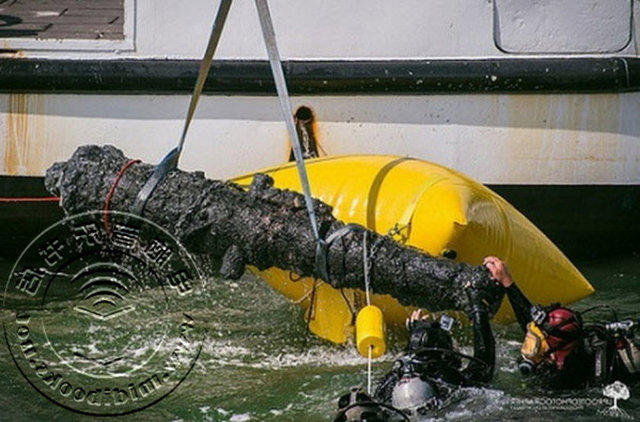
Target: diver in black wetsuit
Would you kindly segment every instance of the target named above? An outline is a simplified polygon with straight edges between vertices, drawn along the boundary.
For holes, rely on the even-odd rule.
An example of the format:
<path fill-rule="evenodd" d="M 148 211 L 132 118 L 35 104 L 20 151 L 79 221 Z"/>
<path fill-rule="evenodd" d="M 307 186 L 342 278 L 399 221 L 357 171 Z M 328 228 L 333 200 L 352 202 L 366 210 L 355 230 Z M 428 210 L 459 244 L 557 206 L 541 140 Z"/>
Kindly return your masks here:
<path fill-rule="evenodd" d="M 350 394 L 342 396 L 339 402 L 339 414 L 335 421 L 369 421 L 388 420 L 400 416 L 406 419 L 407 415 L 420 415 L 442 407 L 453 391 L 461 386 L 472 386 L 490 381 L 493 375 L 495 363 L 495 343 L 490 324 L 490 320 L 497 310 L 504 295 L 501 287 L 486 277 L 489 286 L 479 278 L 476 286 L 470 282 L 466 287 L 468 302 L 471 306 L 467 313 L 473 324 L 474 351 L 473 356 L 468 356 L 454 350 L 450 329 L 454 320 L 445 314 L 439 321 L 430 321 L 423 318 L 420 311 L 415 311 L 408 319 L 409 339 L 403 355 L 395 361 L 392 369 L 381 381 L 372 398 L 354 388 Z M 463 368 L 462 359 L 466 359 L 470 362 Z"/>
<path fill-rule="evenodd" d="M 493 375 L 495 360 L 495 345 L 488 318 L 480 318 L 480 324 L 474 324 L 474 356 L 467 356 L 454 350 L 450 329 L 455 320 L 447 315 L 443 315 L 439 321 L 425 320 L 419 310 L 413 313 L 406 323 L 410 332 L 408 343 L 402 356 L 394 362 L 393 368 L 382 380 L 375 392 L 374 397 L 383 403 L 387 403 L 409 415 L 424 414 L 429 411 L 441 408 L 454 390 L 461 386 L 471 386 L 490 381 Z M 468 359 L 469 363 L 463 368 L 462 358 Z"/>
<path fill-rule="evenodd" d="M 545 389 L 575 389 L 608 384 L 616 380 L 628 383 L 640 380 L 640 342 L 634 338 L 635 330 L 640 325 L 640 321 L 618 321 L 607 324 L 584 324 L 579 313 L 556 304 L 547 307 L 533 306 L 513 281 L 505 263 L 497 257 L 486 257 L 484 263 L 494 279 L 503 286 L 518 321 L 525 334 L 518 366 L 524 375 L 536 374 L 535 380 Z"/>

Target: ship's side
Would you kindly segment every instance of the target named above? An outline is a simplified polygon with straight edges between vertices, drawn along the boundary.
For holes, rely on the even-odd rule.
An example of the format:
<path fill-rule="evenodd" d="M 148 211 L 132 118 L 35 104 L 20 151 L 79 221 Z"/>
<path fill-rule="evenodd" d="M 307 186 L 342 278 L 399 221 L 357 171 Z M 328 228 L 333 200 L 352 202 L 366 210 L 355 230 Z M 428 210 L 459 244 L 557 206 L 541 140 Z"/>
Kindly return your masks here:
<path fill-rule="evenodd" d="M 381 154 L 410 155 L 451 167 L 489 185 L 524 213 L 568 253 L 592 254 L 636 247 L 633 240 L 640 234 L 640 63 L 639 53 L 640 3 L 633 0 L 492 0 L 446 0 L 389 2 L 287 1 L 271 0 L 270 5 L 295 107 L 306 106 L 313 112 L 315 135 L 323 154 Z M 218 2 L 194 0 L 180 6 L 165 0 L 101 0 L 88 3 L 120 15 L 121 23 L 114 31 L 98 18 L 101 36 L 55 33 L 9 19 L 12 8 L 0 3 L 4 24 L 0 41 L 0 180 L 4 196 L 27 196 L 39 188 L 44 171 L 54 161 L 66 159 L 80 144 L 109 142 L 146 161 L 158 161 L 175 143 L 180 135 L 189 97 Z M 286 161 L 289 155 L 288 139 L 280 115 L 253 2 L 234 2 L 181 161 L 183 169 L 204 169 L 210 177 L 225 178 Z M 4 204 L 5 227 L 25 217 L 24 208 Z M 34 35 L 10 32 L 12 27 L 17 31 L 43 31 Z M 582 210 L 584 217 L 576 221 L 576 209 Z M 40 10 L 42 16 L 57 11 Z"/>

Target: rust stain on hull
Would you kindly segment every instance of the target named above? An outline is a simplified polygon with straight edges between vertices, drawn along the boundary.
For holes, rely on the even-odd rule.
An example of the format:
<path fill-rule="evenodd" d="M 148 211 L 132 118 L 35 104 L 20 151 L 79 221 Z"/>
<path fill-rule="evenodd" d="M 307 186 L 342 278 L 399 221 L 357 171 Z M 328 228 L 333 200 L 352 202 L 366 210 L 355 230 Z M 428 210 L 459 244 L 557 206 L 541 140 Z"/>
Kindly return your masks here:
<path fill-rule="evenodd" d="M 572 180 L 580 180 L 591 179 L 604 180 L 610 179 L 624 160 L 620 121 L 620 96 L 615 94 L 589 95 L 576 94 L 559 96 L 518 95 L 504 97 L 502 109 L 506 118 L 502 122 L 503 126 L 511 129 L 503 140 L 500 153 L 504 160 L 517 161 L 517 167 L 511 175 L 516 182 L 525 182 L 530 179 L 532 171 L 541 174 L 549 174 L 560 173 Z"/>
<path fill-rule="evenodd" d="M 4 151 L 3 158 L 3 173 L 10 175 L 40 175 L 45 159 L 45 123 L 43 99 L 41 96 L 18 93 L 8 94 L 7 107 L 5 118 L 5 132 L 3 138 Z"/>
<path fill-rule="evenodd" d="M 0 58 L 22 58 L 26 57 L 26 56 L 23 51 L 14 49 L 15 48 L 11 47 L 10 43 L 6 41 L 2 41 L 1 43 L 0 41 Z"/>
<path fill-rule="evenodd" d="M 20 156 L 21 149 L 19 144 L 26 143 L 28 135 L 28 123 L 26 116 L 26 103 L 27 99 L 25 94 L 10 94 L 8 100 L 8 110 L 6 118 L 6 129 L 4 147 L 4 164 L 5 172 L 11 175 L 20 175 L 20 163 L 24 160 Z"/>

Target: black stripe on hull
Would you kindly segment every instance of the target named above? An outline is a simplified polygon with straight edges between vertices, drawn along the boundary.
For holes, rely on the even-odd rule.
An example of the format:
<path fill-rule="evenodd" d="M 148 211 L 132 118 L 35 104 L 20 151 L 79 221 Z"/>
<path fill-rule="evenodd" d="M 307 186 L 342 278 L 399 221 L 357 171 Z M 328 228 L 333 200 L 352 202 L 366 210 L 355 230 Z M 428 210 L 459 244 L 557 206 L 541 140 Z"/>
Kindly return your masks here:
<path fill-rule="evenodd" d="M 609 58 L 507 58 L 503 59 L 433 60 L 286 61 L 284 67 L 290 91 L 293 95 L 356 95 L 499 93 L 627 92 L 640 90 L 640 57 L 613 57 Z M 0 59 L 0 92 L 46 93 L 121 94 L 187 94 L 191 92 L 198 72 L 199 60 L 152 60 L 148 59 L 104 60 Z M 231 95 L 275 95 L 275 90 L 269 64 L 265 61 L 222 60 L 214 62 L 204 89 L 204 93 Z"/>

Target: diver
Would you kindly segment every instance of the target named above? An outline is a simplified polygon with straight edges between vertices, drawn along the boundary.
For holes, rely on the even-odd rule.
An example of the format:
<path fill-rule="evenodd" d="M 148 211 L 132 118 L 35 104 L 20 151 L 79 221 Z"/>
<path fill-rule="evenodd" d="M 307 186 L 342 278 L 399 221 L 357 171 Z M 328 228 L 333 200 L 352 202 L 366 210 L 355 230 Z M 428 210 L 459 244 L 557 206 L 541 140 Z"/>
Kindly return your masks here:
<path fill-rule="evenodd" d="M 516 316 L 518 322 L 525 334 L 519 359 L 519 369 L 524 376 L 535 375 L 535 379 L 543 388 L 556 390 L 584 388 L 609 384 L 616 380 L 628 383 L 640 380 L 640 343 L 635 335 L 640 322 L 630 320 L 620 321 L 614 311 L 615 322 L 606 323 L 585 324 L 580 313 L 557 304 L 546 306 L 532 305 L 513 280 L 505 263 L 497 257 L 485 257 L 484 264 L 491 274 L 493 279 L 502 285 Z"/>
<path fill-rule="evenodd" d="M 374 395 L 377 400 L 387 403 L 409 415 L 423 415 L 430 411 L 442 408 L 446 401 L 457 388 L 463 386 L 473 386 L 490 381 L 493 375 L 495 360 L 495 344 L 489 324 L 479 326 L 474 323 L 474 356 L 469 356 L 455 350 L 451 330 L 455 320 L 446 314 L 442 315 L 439 320 L 434 321 L 417 310 L 407 320 L 409 335 L 408 343 L 402 356 L 394 362 L 392 369 L 379 384 Z M 463 359 L 470 362 L 463 368 Z"/>
<path fill-rule="evenodd" d="M 369 421 L 408 420 L 408 416 L 420 416 L 445 407 L 453 392 L 460 387 L 481 385 L 491 380 L 493 376 L 495 363 L 495 342 L 489 321 L 497 311 L 504 295 L 501 287 L 496 283 L 492 286 L 470 283 L 465 289 L 472 307 L 467 313 L 473 324 L 473 357 L 455 350 L 451 330 L 455 320 L 446 314 L 441 316 L 439 320 L 430 320 L 428 316 L 423 316 L 420 310 L 414 311 L 407 320 L 406 324 L 409 331 L 408 343 L 401 357 L 395 361 L 391 370 L 380 382 L 372 397 L 356 388 L 340 398 L 338 405 L 339 411 L 334 421 Z M 468 360 L 468 364 L 464 367 L 463 360 Z"/>

